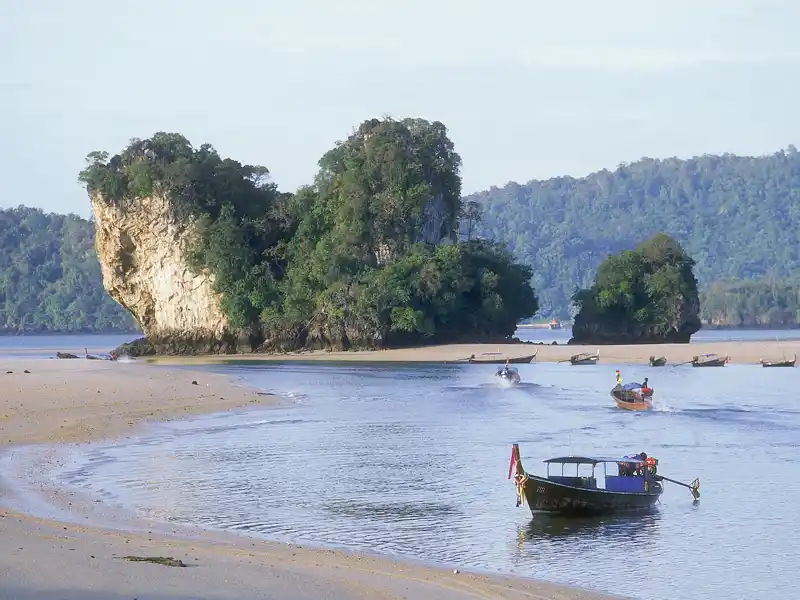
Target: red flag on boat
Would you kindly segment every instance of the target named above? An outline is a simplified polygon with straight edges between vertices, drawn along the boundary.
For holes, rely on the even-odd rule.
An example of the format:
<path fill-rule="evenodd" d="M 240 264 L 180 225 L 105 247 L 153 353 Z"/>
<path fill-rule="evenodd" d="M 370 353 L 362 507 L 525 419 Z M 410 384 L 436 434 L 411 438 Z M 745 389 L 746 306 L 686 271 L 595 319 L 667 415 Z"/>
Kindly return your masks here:
<path fill-rule="evenodd" d="M 509 469 L 507 478 L 510 479 L 516 462 L 519 458 L 519 448 L 515 443 L 512 447 L 512 451 L 510 461 Z"/>

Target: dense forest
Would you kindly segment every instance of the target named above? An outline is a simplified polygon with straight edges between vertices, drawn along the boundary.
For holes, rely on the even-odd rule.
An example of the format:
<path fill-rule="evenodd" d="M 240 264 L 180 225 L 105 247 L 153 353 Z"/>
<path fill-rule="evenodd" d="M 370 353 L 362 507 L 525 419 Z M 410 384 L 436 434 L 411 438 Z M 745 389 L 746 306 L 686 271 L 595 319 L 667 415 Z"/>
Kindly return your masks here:
<path fill-rule="evenodd" d="M 561 177 L 524 184 L 512 183 L 465 197 L 466 206 L 473 202 L 481 214 L 476 230 L 479 235 L 503 241 L 519 260 L 532 266 L 543 316 L 567 317 L 574 290 L 590 286 L 599 264 L 608 256 L 630 249 L 656 233 L 663 232 L 677 240 L 696 262 L 695 273 L 707 299 L 720 297 L 720 287 L 710 288 L 713 282 L 767 278 L 772 281 L 791 278 L 800 266 L 800 154 L 793 146 L 765 157 L 705 156 L 689 159 L 645 159 L 620 166 L 614 171 L 603 170 L 583 178 Z M 758 297 L 739 315 L 747 321 L 766 319 L 774 293 L 765 293 L 762 285 L 739 287 L 740 293 L 751 292 Z"/>
<path fill-rule="evenodd" d="M 74 215 L 46 214 L 40 210 L 21 206 L 17 208 L 0 210 L 0 334 L 111 332 L 130 332 L 136 329 L 131 316 L 108 296 L 102 286 L 99 264 L 93 246 L 93 223 Z"/>
<path fill-rule="evenodd" d="M 701 317 L 708 327 L 734 327 L 795 328 L 800 326 L 800 280 L 794 279 L 775 280 L 763 278 L 754 280 L 724 281 L 716 282 L 707 287 L 701 296 Z"/>
<path fill-rule="evenodd" d="M 538 302 L 530 285 L 531 267 L 516 263 L 502 245 L 481 239 L 458 241 L 460 222 L 470 218 L 461 201 L 460 160 L 443 124 L 419 119 L 367 121 L 320 159 L 316 180 L 293 194 L 280 193 L 265 167 L 248 165 L 221 156 L 208 144 L 195 149 L 183 135 L 161 132 L 146 140 L 135 139 L 118 155 L 93 151 L 80 178 L 94 197 L 123 208 L 155 193 L 169 199 L 174 219 L 190 218 L 198 224 L 189 249 L 194 269 L 211 272 L 224 311 L 236 333 L 232 344 L 270 350 L 304 347 L 349 348 L 506 339 L 513 335 L 517 322 L 538 312 Z M 172 338 L 152 341 L 163 351 L 185 352 L 186 345 Z"/>

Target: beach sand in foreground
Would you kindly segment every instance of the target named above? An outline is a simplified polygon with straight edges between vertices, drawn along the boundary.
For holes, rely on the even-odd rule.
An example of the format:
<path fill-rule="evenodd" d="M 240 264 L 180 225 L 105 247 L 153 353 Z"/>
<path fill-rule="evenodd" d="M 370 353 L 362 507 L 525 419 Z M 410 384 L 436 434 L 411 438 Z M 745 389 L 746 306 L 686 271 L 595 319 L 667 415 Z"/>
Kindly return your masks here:
<path fill-rule="evenodd" d="M 41 486 L 40 493 L 70 517 L 53 521 L 1 508 L 0 512 L 0 599 L 109 600 L 137 598 L 151 600 L 205 599 L 330 600 L 367 598 L 452 600 L 465 599 L 516 599 L 599 600 L 610 596 L 536 581 L 462 573 L 382 558 L 268 542 L 233 534 L 190 530 L 113 516 L 113 510 L 93 505 L 84 512 L 69 502 L 71 495 Z M 259 404 L 277 404 L 280 400 L 236 385 L 221 375 L 132 364 L 79 360 L 11 359 L 0 362 L 0 449 L 18 444 L 83 442 L 125 436 L 143 422 L 179 418 L 203 412 L 218 412 Z M 189 567 L 184 568 L 124 560 L 125 556 L 162 556 L 178 558 Z M 13 496 L 13 474 L 5 473 L 4 488 L 0 490 L 0 504 L 9 505 Z M 97 521 L 91 518 L 92 511 L 105 513 L 105 519 Z"/>
<path fill-rule="evenodd" d="M 537 353 L 534 362 L 550 362 L 567 361 L 571 355 L 587 352 L 594 353 L 599 350 L 600 354 L 599 364 L 630 363 L 648 364 L 649 356 L 666 356 L 670 365 L 691 361 L 694 356 L 706 353 L 715 353 L 721 356 L 729 355 L 731 364 L 758 364 L 760 360 L 781 360 L 784 356 L 790 359 L 793 354 L 800 353 L 800 341 L 740 341 L 685 344 L 629 345 L 588 346 L 566 345 L 543 345 L 524 343 L 498 345 L 494 344 L 459 344 L 384 350 L 337 352 L 315 351 L 280 354 L 253 354 L 217 355 L 194 357 L 158 357 L 146 359 L 161 364 L 193 364 L 237 360 L 312 360 L 374 362 L 430 362 L 439 363 L 462 360 L 474 354 L 479 359 L 483 353 L 498 353 L 496 357 L 487 356 L 483 358 L 507 358 L 527 356 Z"/>

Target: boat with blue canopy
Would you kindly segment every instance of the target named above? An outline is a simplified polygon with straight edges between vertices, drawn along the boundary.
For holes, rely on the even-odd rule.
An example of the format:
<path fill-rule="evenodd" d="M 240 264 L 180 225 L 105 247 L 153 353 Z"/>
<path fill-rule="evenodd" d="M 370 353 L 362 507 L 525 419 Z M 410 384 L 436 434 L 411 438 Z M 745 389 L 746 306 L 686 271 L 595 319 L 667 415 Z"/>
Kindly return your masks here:
<path fill-rule="evenodd" d="M 617 406 L 622 409 L 636 411 L 652 409 L 652 399 L 654 390 L 647 385 L 647 379 L 644 384 L 636 382 L 622 384 L 618 384 L 609 392 L 615 401 Z"/>
<path fill-rule="evenodd" d="M 544 461 L 547 466 L 547 473 L 544 477 L 527 473 L 522 465 L 518 444 L 513 444 L 509 473 L 509 480 L 513 475 L 517 491 L 517 506 L 527 503 L 532 513 L 552 513 L 567 516 L 597 515 L 623 511 L 640 511 L 652 508 L 663 491 L 662 481 L 667 481 L 689 488 L 696 501 L 699 497 L 699 479 L 687 484 L 657 474 L 658 460 L 643 453 L 620 457 L 602 457 L 568 456 L 553 458 Z M 603 467 L 602 478 L 598 478 L 595 471 L 599 464 Z M 589 473 L 580 474 L 580 466 L 592 469 Z M 608 465 L 614 465 L 613 473 L 608 473 Z M 551 475 L 553 465 L 557 472 Z"/>

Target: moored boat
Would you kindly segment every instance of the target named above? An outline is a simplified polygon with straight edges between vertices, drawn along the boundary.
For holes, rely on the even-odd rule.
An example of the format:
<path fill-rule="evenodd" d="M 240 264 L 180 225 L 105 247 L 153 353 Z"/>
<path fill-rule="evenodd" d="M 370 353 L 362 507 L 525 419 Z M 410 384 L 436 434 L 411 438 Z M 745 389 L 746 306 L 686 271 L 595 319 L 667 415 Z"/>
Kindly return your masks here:
<path fill-rule="evenodd" d="M 693 357 L 691 363 L 693 367 L 723 367 L 729 362 L 729 356 L 721 357 L 717 354 L 711 353 L 708 353 Z"/>
<path fill-rule="evenodd" d="M 763 358 L 760 362 L 763 367 L 794 367 L 796 363 L 796 353 L 791 360 L 785 359 L 778 361 L 764 361 Z"/>
<path fill-rule="evenodd" d="M 656 367 L 665 366 L 667 362 L 667 357 L 663 356 L 657 358 L 654 356 L 649 356 L 649 365 L 652 367 Z"/>
<path fill-rule="evenodd" d="M 483 353 L 478 356 L 473 354 L 469 357 L 449 362 L 458 363 L 467 362 L 473 364 L 504 364 L 508 363 L 515 364 L 531 364 L 538 354 L 538 350 L 531 355 L 507 358 L 500 352 Z"/>
<path fill-rule="evenodd" d="M 89 360 L 106 360 L 113 361 L 117 359 L 117 355 L 113 352 L 108 354 L 92 354 L 88 353 L 88 349 L 85 347 L 85 358 Z"/>
<path fill-rule="evenodd" d="M 583 353 L 574 355 L 569 358 L 569 362 L 573 365 L 588 365 L 597 364 L 599 360 L 599 349 L 594 353 Z"/>
<path fill-rule="evenodd" d="M 669 481 L 690 489 L 695 500 L 699 497 L 699 480 L 695 479 L 690 485 L 657 474 L 658 460 L 645 454 L 615 458 L 572 456 L 552 458 L 544 461 L 547 466 L 547 475 L 544 477 L 527 473 L 522 464 L 518 444 L 513 444 L 509 472 L 509 480 L 513 475 L 517 491 L 517 507 L 527 502 L 532 514 L 543 513 L 560 514 L 566 516 L 594 515 L 625 511 L 640 511 L 652 508 L 663 491 L 662 481 Z M 598 486 L 598 479 L 595 473 L 596 467 L 603 464 L 602 486 Z M 591 467 L 591 474 L 583 476 L 579 473 L 581 465 Z M 551 465 L 560 465 L 560 475 L 550 475 Z M 566 465 L 575 466 L 575 476 L 565 474 Z M 607 464 L 616 464 L 617 474 L 608 474 Z"/>

